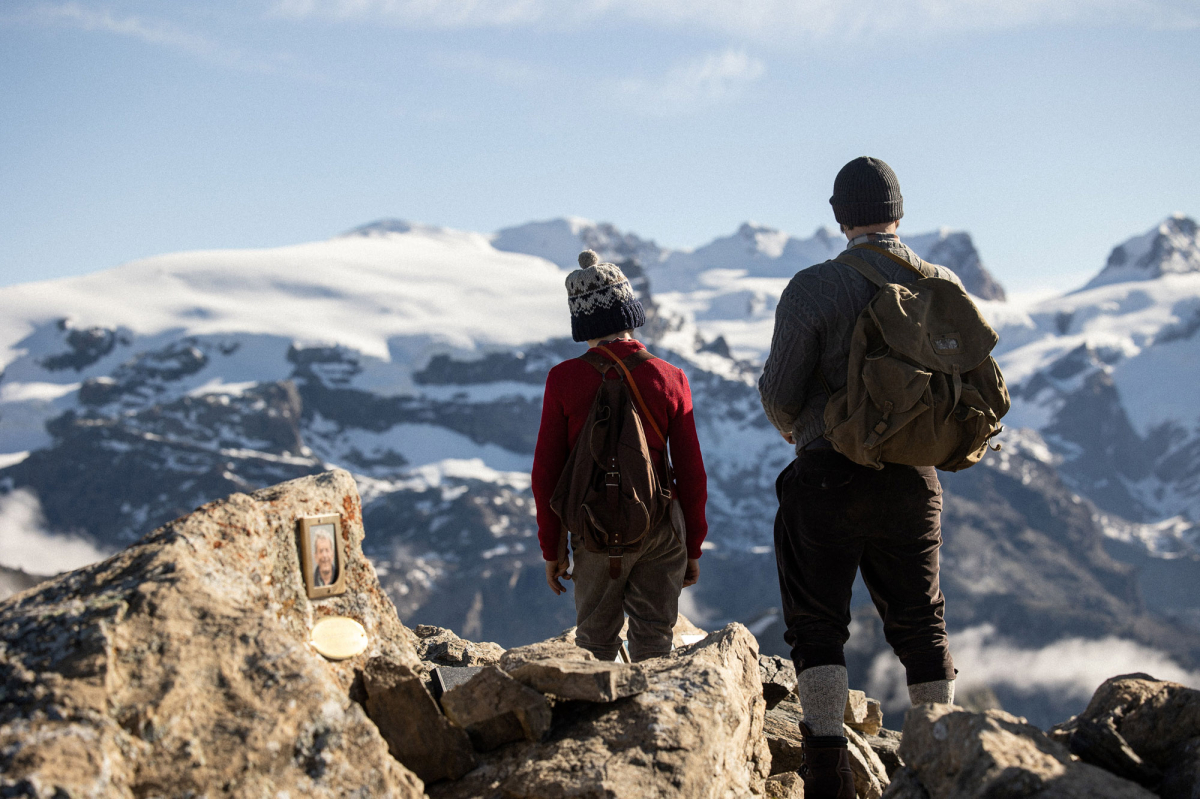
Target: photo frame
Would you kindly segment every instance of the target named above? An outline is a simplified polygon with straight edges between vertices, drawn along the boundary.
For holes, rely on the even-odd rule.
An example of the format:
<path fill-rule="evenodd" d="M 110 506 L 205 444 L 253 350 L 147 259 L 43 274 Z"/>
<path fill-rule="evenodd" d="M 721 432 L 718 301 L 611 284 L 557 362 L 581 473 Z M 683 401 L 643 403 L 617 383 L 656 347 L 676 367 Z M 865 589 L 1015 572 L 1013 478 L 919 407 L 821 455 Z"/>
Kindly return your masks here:
<path fill-rule="evenodd" d="M 346 592 L 345 575 L 346 559 L 346 549 L 342 534 L 342 521 L 340 513 L 297 518 L 301 568 L 307 595 L 311 600 L 341 595 Z"/>

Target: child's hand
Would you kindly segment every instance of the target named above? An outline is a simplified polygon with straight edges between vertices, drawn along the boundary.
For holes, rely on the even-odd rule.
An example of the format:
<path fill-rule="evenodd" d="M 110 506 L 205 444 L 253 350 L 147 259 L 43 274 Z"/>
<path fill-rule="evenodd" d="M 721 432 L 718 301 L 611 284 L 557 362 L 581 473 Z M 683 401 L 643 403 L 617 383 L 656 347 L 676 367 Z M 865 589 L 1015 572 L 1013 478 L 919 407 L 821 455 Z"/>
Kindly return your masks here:
<path fill-rule="evenodd" d="M 568 580 L 572 579 L 571 575 L 567 573 L 569 566 L 569 560 L 561 561 L 545 561 L 547 582 L 552 591 L 557 595 L 564 593 L 566 590 L 565 586 L 559 581 L 560 578 Z"/>
<path fill-rule="evenodd" d="M 695 584 L 698 582 L 700 570 L 698 559 L 688 559 L 683 582 L 683 587 L 687 587 Z"/>

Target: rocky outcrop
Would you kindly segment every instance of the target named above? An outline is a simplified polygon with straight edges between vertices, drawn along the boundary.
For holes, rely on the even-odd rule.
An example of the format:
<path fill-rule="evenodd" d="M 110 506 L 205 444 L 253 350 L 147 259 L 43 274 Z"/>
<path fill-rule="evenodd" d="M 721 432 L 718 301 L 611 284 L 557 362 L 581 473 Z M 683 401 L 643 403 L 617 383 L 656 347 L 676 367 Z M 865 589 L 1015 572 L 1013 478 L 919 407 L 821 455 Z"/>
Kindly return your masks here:
<path fill-rule="evenodd" d="M 932 799 L 962 799 L 984 796 L 1038 797 L 1064 799 L 1103 797 L 1110 799 L 1150 799 L 1155 795 L 1141 786 L 1096 767 L 1073 759 L 1067 749 L 1021 719 L 996 709 L 977 714 L 948 705 L 923 705 L 910 710 L 906 718 L 899 754 L 912 773 L 903 775 L 901 782 L 907 792 L 889 791 L 889 796 L 914 796 L 918 791 L 911 785 L 913 776 Z"/>
<path fill-rule="evenodd" d="M 350 474 L 336 471 L 211 503 L 161 528 L 111 559 L 61 576 L 0 604 L 0 681 L 4 691 L 0 723 L 0 793 L 104 798 L 162 795 L 279 795 L 333 797 L 352 795 L 415 797 L 422 795 L 422 780 L 388 754 L 388 745 L 353 695 L 362 693 L 355 677 L 371 657 L 385 658 L 400 670 L 418 668 L 412 635 L 401 625 L 361 551 L 363 532 L 358 494 Z M 307 599 L 298 563 L 295 519 L 303 515 L 342 513 L 347 594 L 322 600 Z M 324 660 L 307 642 L 314 621 L 333 615 L 353 617 L 365 627 L 371 646 L 361 656 L 336 663 Z"/>
<path fill-rule="evenodd" d="M 732 798 L 763 794 L 770 760 L 762 730 L 764 705 L 754 637 L 741 625 L 734 624 L 664 658 L 645 662 L 646 691 L 608 704 L 567 702 L 555 707 L 553 726 L 545 742 L 510 745 L 483 759 L 482 766 L 459 781 L 430 786 L 432 797 L 643 797 Z"/>
<path fill-rule="evenodd" d="M 1175 683 L 1157 680 L 1144 673 L 1110 678 L 1096 692 L 1084 713 L 1056 728 L 1052 733 L 1083 761 L 1106 769 L 1155 790 L 1165 799 L 1190 799 L 1200 793 L 1200 691 Z"/>

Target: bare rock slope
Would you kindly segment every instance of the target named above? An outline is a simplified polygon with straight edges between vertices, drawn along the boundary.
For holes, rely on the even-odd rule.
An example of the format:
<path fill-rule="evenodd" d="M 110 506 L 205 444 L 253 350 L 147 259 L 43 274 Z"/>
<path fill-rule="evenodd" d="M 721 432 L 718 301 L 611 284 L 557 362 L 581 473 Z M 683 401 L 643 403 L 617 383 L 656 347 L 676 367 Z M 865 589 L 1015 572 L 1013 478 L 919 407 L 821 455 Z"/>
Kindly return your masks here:
<path fill-rule="evenodd" d="M 363 532 L 358 494 L 349 473 L 336 471 L 209 504 L 165 526 L 109 560 L 64 575 L 0 604 L 0 674 L 4 692 L 0 723 L 0 790 L 6 795 L 112 797 L 205 795 L 276 796 L 422 796 L 422 782 L 395 759 L 360 704 L 351 698 L 356 672 L 370 655 L 417 667 L 410 634 L 401 624 L 360 549 Z M 344 596 L 315 601 L 307 599 L 298 564 L 294 519 L 300 516 L 341 512 L 349 557 L 345 567 L 349 591 Z M 307 644 L 313 622 L 327 615 L 348 615 L 363 623 L 372 646 L 359 658 L 331 664 Z"/>

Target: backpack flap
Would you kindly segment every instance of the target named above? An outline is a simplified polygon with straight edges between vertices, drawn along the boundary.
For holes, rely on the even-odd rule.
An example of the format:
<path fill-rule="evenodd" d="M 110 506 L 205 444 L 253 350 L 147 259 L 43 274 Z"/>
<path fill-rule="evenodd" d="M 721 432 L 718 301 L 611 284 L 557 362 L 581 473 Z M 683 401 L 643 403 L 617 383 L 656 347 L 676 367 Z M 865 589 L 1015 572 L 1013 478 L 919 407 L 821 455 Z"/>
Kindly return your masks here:
<path fill-rule="evenodd" d="M 961 287 L 952 281 L 936 278 L 920 279 L 920 290 L 915 292 L 900 284 L 891 284 L 878 292 L 871 302 L 869 311 L 888 346 L 893 350 L 932 370 L 952 374 L 956 371 L 962 374 L 977 368 L 989 355 L 1000 339 Z"/>

